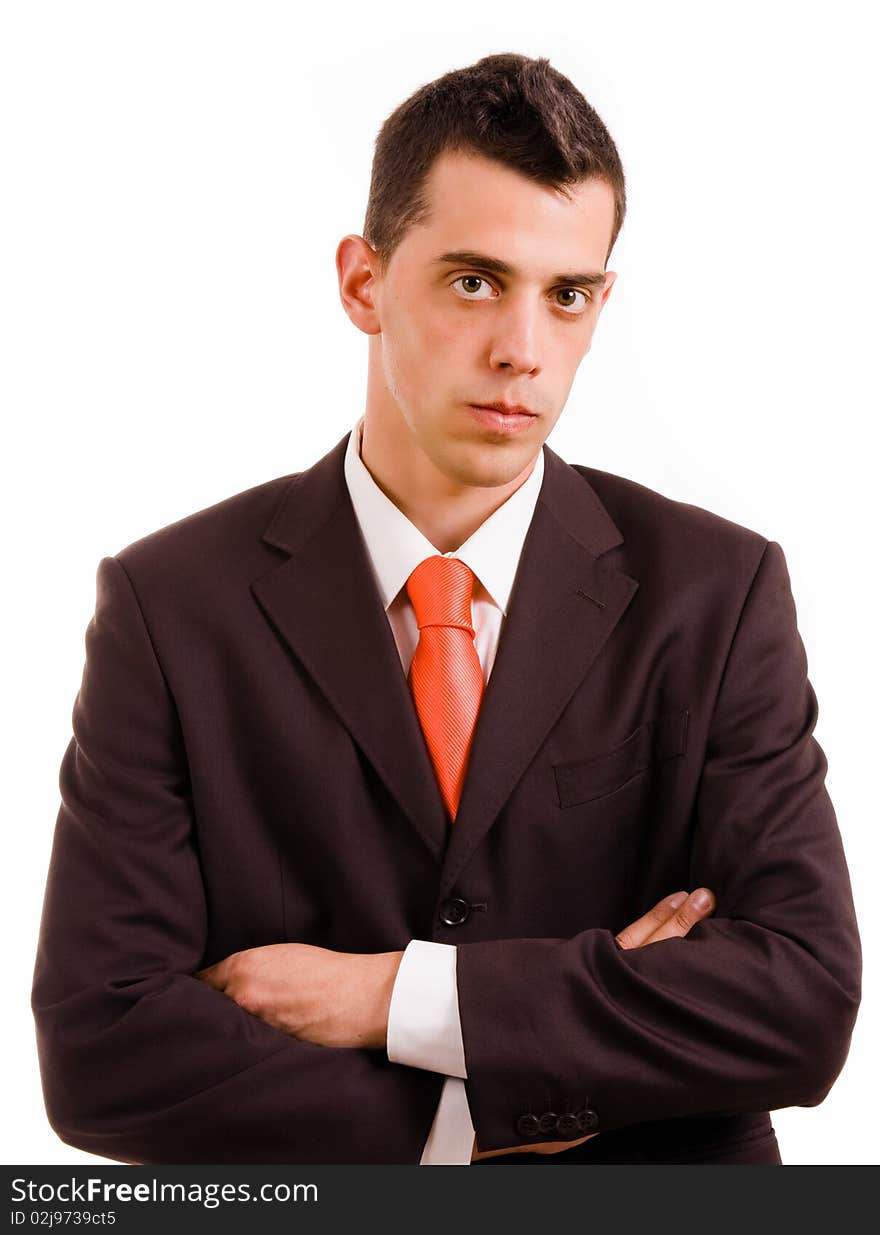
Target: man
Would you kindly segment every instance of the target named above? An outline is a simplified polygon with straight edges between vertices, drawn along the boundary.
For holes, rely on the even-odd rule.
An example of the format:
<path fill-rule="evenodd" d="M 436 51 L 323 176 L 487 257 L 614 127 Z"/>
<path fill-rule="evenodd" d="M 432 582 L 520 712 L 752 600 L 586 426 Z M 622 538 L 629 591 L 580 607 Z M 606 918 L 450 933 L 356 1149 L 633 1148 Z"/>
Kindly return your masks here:
<path fill-rule="evenodd" d="M 814 730 L 816 712 L 782 549 L 759 534 L 605 472 L 567 465 L 546 446 L 616 279 L 605 266 L 625 215 L 624 176 L 614 143 L 593 108 L 547 61 L 501 54 L 428 84 L 393 112 L 378 137 L 365 230 L 340 242 L 336 259 L 343 307 L 370 342 L 366 410 L 353 431 L 307 472 L 270 481 L 148 536 L 101 562 L 47 888 L 33 996 L 47 1113 L 60 1137 L 84 1149 L 127 1162 L 437 1163 L 780 1162 L 769 1110 L 821 1102 L 843 1066 L 859 1002 L 861 959 L 848 875 Z"/>

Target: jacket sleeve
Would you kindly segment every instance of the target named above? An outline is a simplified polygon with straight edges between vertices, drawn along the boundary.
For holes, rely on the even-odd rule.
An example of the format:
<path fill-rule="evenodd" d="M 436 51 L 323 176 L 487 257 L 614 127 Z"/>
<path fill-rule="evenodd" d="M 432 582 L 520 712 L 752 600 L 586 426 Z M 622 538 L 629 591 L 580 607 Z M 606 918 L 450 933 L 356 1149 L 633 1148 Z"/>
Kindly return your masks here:
<path fill-rule="evenodd" d="M 128 576 L 119 560 L 108 556 L 98 566 L 96 610 L 86 632 L 86 664 L 73 711 L 73 735 L 60 768 L 61 805 L 55 829 L 34 974 L 32 1001 L 45 1103 L 51 1126 L 64 1141 L 91 1153 L 129 1163 L 418 1163 L 443 1082 L 438 1075 L 392 1064 L 382 1051 L 326 1048 L 294 1039 L 241 1009 L 234 1001 L 192 976 L 204 963 L 209 910 L 201 874 L 183 735 L 175 708 Z"/>
<path fill-rule="evenodd" d="M 716 893 L 716 913 L 680 937 L 624 951 L 608 929 L 588 929 L 570 939 L 512 939 L 458 945 L 457 975 L 470 1108 L 481 1150 L 521 1143 L 516 1124 L 529 1094 L 538 1108 L 587 1096 L 600 1132 L 647 1121 L 689 1116 L 761 1112 L 792 1105 L 815 1106 L 825 1097 L 846 1059 L 860 997 L 861 955 L 849 877 L 833 806 L 825 789 L 826 758 L 812 734 L 818 716 L 783 551 L 768 541 L 741 612 L 717 696 L 692 820 L 689 887 L 706 885 Z"/>

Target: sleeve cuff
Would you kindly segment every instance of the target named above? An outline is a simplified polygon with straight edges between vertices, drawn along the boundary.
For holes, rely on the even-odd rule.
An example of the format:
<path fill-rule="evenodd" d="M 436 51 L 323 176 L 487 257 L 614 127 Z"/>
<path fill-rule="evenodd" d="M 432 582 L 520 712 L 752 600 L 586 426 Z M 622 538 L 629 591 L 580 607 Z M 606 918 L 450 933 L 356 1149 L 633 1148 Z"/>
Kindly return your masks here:
<path fill-rule="evenodd" d="M 455 946 L 412 939 L 405 950 L 395 981 L 390 1002 L 387 1041 L 387 1054 L 390 1061 L 463 1079 L 467 1078 L 459 1013 L 456 973 L 457 950 Z"/>

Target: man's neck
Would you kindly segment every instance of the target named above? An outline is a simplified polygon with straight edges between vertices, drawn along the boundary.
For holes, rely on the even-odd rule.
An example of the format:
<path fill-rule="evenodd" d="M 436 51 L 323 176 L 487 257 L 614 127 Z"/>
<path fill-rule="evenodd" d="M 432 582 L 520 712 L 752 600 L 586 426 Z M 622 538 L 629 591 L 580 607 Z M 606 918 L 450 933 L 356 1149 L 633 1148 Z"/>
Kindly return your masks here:
<path fill-rule="evenodd" d="M 513 481 L 503 486 L 479 488 L 465 485 L 458 486 L 434 470 L 434 475 L 413 476 L 411 468 L 404 469 L 390 452 L 376 449 L 374 436 L 369 434 L 364 424 L 360 450 L 361 460 L 380 489 L 440 553 L 455 552 L 528 478 L 538 458 Z M 395 481 L 395 475 L 407 474 L 410 482 L 405 492 Z"/>

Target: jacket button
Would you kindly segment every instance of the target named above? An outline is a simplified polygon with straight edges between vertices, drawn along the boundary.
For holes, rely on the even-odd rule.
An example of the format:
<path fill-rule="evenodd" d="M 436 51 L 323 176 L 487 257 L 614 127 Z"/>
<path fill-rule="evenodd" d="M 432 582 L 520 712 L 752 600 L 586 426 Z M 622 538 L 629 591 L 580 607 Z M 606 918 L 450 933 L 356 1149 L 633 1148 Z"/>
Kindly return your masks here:
<path fill-rule="evenodd" d="M 578 1127 L 581 1132 L 591 1131 L 597 1127 L 599 1122 L 597 1112 L 592 1107 L 587 1107 L 577 1113 L 577 1119 Z"/>
<path fill-rule="evenodd" d="M 539 1118 L 539 1132 L 546 1134 L 556 1131 L 558 1118 L 556 1114 L 551 1112 L 547 1112 Z"/>
<path fill-rule="evenodd" d="M 470 906 L 468 902 L 458 897 L 450 897 L 441 905 L 439 917 L 442 923 L 447 926 L 457 926 L 463 924 L 468 918 L 470 911 Z"/>
<path fill-rule="evenodd" d="M 529 1138 L 533 1138 L 539 1134 L 539 1120 L 534 1114 L 525 1114 L 520 1116 L 516 1123 L 516 1130 L 524 1137 Z"/>
<path fill-rule="evenodd" d="M 558 1117 L 556 1124 L 556 1129 L 560 1136 L 564 1138 L 570 1137 L 579 1130 L 578 1119 L 575 1114 L 568 1112 Z"/>

